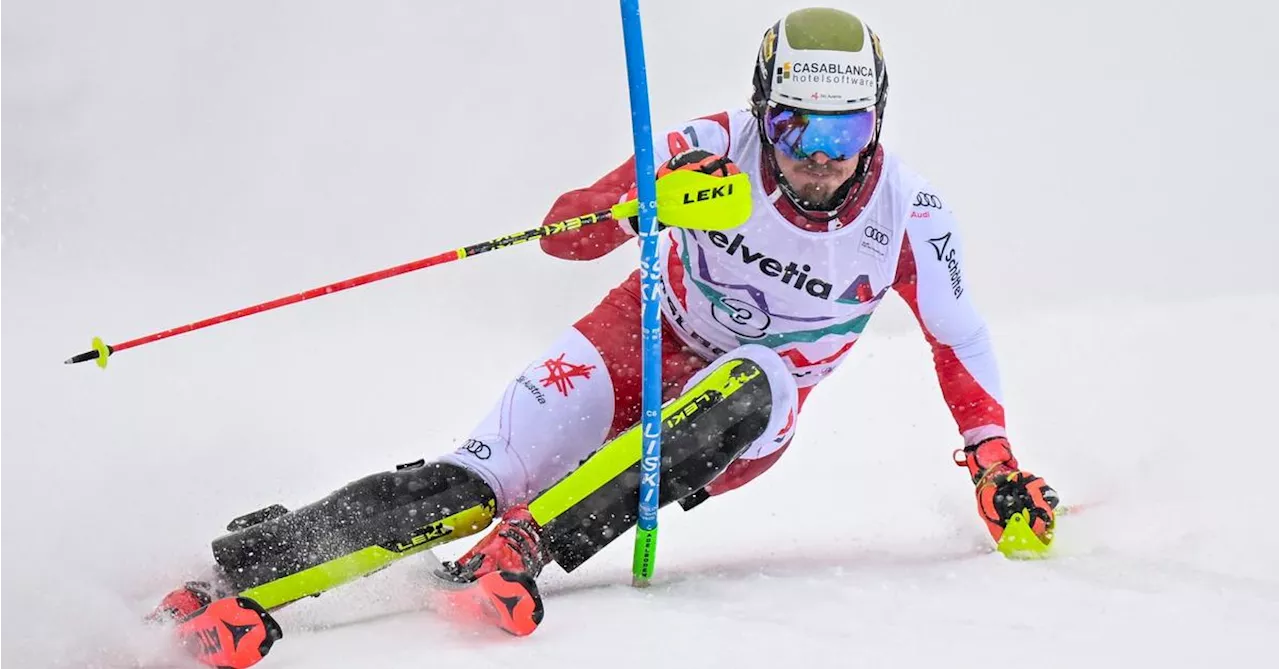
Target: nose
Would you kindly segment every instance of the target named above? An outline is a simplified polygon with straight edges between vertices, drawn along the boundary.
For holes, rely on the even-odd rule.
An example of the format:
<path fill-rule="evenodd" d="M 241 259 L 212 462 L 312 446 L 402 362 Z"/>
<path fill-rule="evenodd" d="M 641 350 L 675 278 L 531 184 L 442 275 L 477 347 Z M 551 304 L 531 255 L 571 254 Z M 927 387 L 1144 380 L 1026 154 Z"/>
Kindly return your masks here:
<path fill-rule="evenodd" d="M 829 156 L 824 152 L 819 151 L 812 154 L 811 153 L 810 160 L 819 165 L 824 165 L 830 161 Z"/>

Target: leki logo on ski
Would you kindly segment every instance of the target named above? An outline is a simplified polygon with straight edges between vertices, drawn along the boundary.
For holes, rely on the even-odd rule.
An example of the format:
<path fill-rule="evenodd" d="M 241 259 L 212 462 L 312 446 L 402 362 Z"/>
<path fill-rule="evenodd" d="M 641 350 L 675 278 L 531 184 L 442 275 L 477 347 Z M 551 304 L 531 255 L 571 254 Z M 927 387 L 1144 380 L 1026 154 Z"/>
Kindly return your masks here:
<path fill-rule="evenodd" d="M 541 380 L 543 387 L 549 387 L 553 385 L 562 395 L 568 397 L 570 390 L 575 389 L 573 378 L 580 378 L 589 379 L 591 371 L 595 369 L 595 365 L 581 365 L 563 361 L 566 354 L 562 353 L 558 358 L 546 360 L 542 365 L 547 371 L 547 377 Z"/>
<path fill-rule="evenodd" d="M 713 407 L 724 396 L 719 391 L 709 389 L 692 398 L 685 404 L 679 407 L 674 414 L 666 418 L 664 422 L 664 427 L 669 430 L 689 421 L 693 417 Z"/>
<path fill-rule="evenodd" d="M 407 551 L 423 544 L 452 534 L 453 528 L 447 525 L 442 521 L 438 521 L 414 531 L 407 542 L 397 542 L 394 546 L 394 550 L 401 552 Z"/>

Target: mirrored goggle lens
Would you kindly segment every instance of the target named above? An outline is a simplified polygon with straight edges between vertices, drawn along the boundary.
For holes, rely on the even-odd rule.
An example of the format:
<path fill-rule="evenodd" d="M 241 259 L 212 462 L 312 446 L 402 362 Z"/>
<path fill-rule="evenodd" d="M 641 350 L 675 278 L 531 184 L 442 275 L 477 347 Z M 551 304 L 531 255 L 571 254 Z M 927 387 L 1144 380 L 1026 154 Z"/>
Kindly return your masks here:
<path fill-rule="evenodd" d="M 845 160 L 856 156 L 870 144 L 875 130 L 875 110 L 867 110 L 838 114 L 823 114 L 781 107 L 770 107 L 766 113 L 765 122 L 766 135 L 770 142 L 795 159 L 802 160 L 822 151 L 831 160 Z"/>

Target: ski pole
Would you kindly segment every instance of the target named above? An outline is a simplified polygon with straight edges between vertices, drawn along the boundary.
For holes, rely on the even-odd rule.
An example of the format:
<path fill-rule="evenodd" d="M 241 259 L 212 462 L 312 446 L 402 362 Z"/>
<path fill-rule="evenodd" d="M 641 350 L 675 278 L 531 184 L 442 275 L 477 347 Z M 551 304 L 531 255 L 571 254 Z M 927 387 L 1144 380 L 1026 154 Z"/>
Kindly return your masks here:
<path fill-rule="evenodd" d="M 96 359 L 99 367 L 105 368 L 108 356 L 114 353 L 233 320 L 297 303 L 418 270 L 462 259 L 490 251 L 573 230 L 611 218 L 611 210 L 603 210 L 583 216 L 497 238 L 315 288 L 216 316 L 112 345 L 105 345 L 100 338 L 95 337 L 90 350 L 67 359 L 63 364 L 73 364 Z"/>
<path fill-rule="evenodd" d="M 105 369 L 109 355 L 167 338 L 411 272 L 534 240 L 575 230 L 606 220 L 619 220 L 637 216 L 638 201 L 629 200 L 600 211 L 504 236 L 330 284 L 108 346 L 99 336 L 92 339 L 92 349 L 65 360 L 63 364 L 74 364 L 94 360 L 99 367 Z M 744 174 L 721 177 L 688 171 L 676 171 L 663 178 L 658 200 L 664 216 L 673 225 L 708 230 L 729 228 L 741 224 L 750 215 L 750 196 Z"/>

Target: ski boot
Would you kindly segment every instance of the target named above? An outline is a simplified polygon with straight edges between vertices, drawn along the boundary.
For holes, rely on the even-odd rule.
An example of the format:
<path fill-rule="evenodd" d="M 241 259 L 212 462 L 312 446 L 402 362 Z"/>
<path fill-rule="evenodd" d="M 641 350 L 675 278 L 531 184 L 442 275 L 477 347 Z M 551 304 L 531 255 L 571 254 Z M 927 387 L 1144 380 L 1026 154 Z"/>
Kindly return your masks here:
<path fill-rule="evenodd" d="M 221 669 L 246 669 L 260 661 L 283 635 L 279 625 L 262 607 L 252 600 L 244 597 L 225 597 L 202 607 L 178 624 L 174 631 L 179 643 L 201 663 Z"/>
<path fill-rule="evenodd" d="M 234 594 L 224 580 L 216 575 L 207 581 L 188 581 L 183 586 L 168 593 L 146 619 L 150 623 L 176 623 L 186 619 L 200 609 L 217 600 Z"/>
<path fill-rule="evenodd" d="M 542 620 L 544 613 L 542 602 L 535 580 L 546 563 L 546 557 L 540 546 L 540 528 L 526 507 L 518 506 L 508 510 L 489 534 L 456 561 L 444 563 L 438 572 L 440 604 L 460 617 L 487 621 L 516 636 L 530 635 Z"/>
<path fill-rule="evenodd" d="M 203 664 L 218 668 L 245 669 L 257 663 L 283 635 L 279 625 L 264 609 L 251 599 L 235 596 L 224 580 L 216 575 L 208 581 L 190 581 L 166 595 L 146 620 L 153 623 L 174 625 L 173 632 L 180 645 Z"/>

